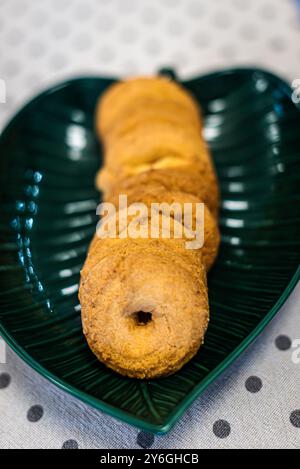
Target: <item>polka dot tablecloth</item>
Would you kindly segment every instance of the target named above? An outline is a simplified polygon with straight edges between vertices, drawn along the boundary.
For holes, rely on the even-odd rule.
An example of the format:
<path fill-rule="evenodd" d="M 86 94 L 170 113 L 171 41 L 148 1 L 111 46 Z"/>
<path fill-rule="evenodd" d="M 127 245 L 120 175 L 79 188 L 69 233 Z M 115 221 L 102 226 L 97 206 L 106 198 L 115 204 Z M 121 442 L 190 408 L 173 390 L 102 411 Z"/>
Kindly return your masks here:
<path fill-rule="evenodd" d="M 240 65 L 254 65 L 270 69 L 291 81 L 300 77 L 300 2 L 295 0 L 47 0 L 38 2 L 31 0 L 0 0 L 0 80 L 5 83 L 6 93 L 5 104 L 0 99 L 0 127 L 30 97 L 49 85 L 66 78 L 85 74 L 119 76 L 147 73 L 153 73 L 162 67 L 173 67 L 181 78 L 187 78 L 225 67 Z M 300 448 L 300 286 L 298 286 L 273 322 L 266 329 L 257 341 L 192 405 L 172 431 L 164 436 L 155 436 L 131 427 L 89 407 L 58 389 L 32 370 L 6 346 L 6 351 L 0 341 L 0 363 L 0 383 L 0 448 L 177 448 Z"/>

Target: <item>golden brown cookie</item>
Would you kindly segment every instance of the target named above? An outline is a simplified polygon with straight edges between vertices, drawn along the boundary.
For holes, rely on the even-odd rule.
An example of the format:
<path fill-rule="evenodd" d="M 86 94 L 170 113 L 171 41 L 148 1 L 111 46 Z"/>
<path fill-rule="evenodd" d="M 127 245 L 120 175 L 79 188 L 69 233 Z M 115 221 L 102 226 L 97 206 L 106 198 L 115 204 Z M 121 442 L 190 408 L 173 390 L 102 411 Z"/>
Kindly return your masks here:
<path fill-rule="evenodd" d="M 167 209 L 174 206 L 174 210 L 165 212 L 168 215 L 173 218 L 178 214 L 177 219 L 184 225 L 190 222 L 192 223 L 190 227 L 193 231 L 204 228 L 204 243 L 203 248 L 201 245 L 202 253 L 202 257 L 206 271 L 210 269 L 214 262 L 217 254 L 220 242 L 220 236 L 218 227 L 215 219 L 208 208 L 204 205 L 204 225 L 196 227 L 196 205 L 202 202 L 198 198 L 190 194 L 184 192 L 168 191 L 154 185 L 147 185 L 147 187 L 136 187 L 126 192 L 128 206 L 132 204 L 145 204 L 148 209 L 149 217 L 152 203 L 158 204 L 162 211 L 164 208 L 164 204 L 167 204 Z M 113 198 L 108 199 L 115 207 L 119 207 L 119 197 L 122 192 L 115 194 Z M 191 217 L 188 215 L 188 211 L 191 207 Z M 185 208 L 187 208 L 186 215 L 186 221 L 184 216 Z M 180 204 L 176 213 L 176 205 L 173 204 Z M 170 222 L 171 230 L 173 226 Z M 184 204 L 190 204 L 189 206 Z M 184 238 L 184 229 L 183 236 Z"/>
<path fill-rule="evenodd" d="M 146 99 L 151 99 L 155 101 L 167 100 L 178 104 L 186 108 L 200 121 L 200 115 L 199 108 L 192 97 L 178 84 L 165 77 L 138 77 L 114 84 L 108 89 L 99 102 L 96 112 L 96 126 L 99 133 L 104 138 L 121 115 L 125 113 L 127 108 L 132 108 L 136 100 L 141 98 Z"/>
<path fill-rule="evenodd" d="M 173 252 L 164 253 L 163 249 L 144 250 L 145 241 L 137 246 L 133 245 L 128 253 L 124 254 L 121 242 L 117 252 L 103 258 L 86 274 L 86 268 L 82 276 L 80 291 L 80 300 L 82 307 L 83 329 L 91 349 L 99 359 L 114 370 L 131 377 L 142 378 L 152 378 L 174 373 L 196 353 L 203 340 L 209 319 L 206 281 L 203 267 L 194 275 Z"/>
<path fill-rule="evenodd" d="M 124 174 L 121 170 L 116 174 L 104 166 L 97 174 L 96 179 L 96 184 L 99 190 L 103 191 L 105 200 L 109 198 L 114 194 L 121 193 L 125 193 L 135 187 L 144 188 L 155 185 L 166 192 L 169 191 L 183 192 L 196 196 L 198 199 L 203 201 L 216 217 L 219 205 L 219 190 L 216 175 L 213 167 L 210 161 L 205 161 L 192 164 L 185 164 L 181 166 L 158 169 L 152 169 L 133 175 Z"/>
<path fill-rule="evenodd" d="M 177 125 L 189 129 L 193 129 L 200 135 L 202 131 L 202 126 L 198 117 L 191 113 L 189 109 L 176 102 L 164 99 L 158 100 L 143 98 L 138 98 L 133 103 L 129 104 L 125 111 L 114 121 L 109 131 L 105 136 L 105 140 L 108 144 L 112 139 L 120 137 L 132 132 L 138 127 L 142 127 L 146 124 L 153 124 L 161 122 Z"/>
<path fill-rule="evenodd" d="M 108 145 L 105 146 L 105 163 L 108 168 L 115 169 L 122 167 L 134 174 L 150 169 L 157 169 L 165 167 L 175 167 L 181 164 L 181 161 L 185 162 L 208 161 L 210 157 L 208 149 L 200 134 L 192 128 L 184 127 L 177 124 L 166 122 L 144 122 L 143 125 L 138 126 L 131 132 L 117 138 L 110 140 Z"/>

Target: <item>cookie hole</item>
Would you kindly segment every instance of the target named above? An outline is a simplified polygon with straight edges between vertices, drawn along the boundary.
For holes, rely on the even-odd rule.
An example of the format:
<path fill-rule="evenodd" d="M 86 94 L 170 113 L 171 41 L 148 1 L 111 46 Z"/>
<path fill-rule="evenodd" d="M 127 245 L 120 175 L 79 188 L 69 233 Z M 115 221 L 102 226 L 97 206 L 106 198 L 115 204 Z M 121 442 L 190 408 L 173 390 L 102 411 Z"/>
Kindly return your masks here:
<path fill-rule="evenodd" d="M 140 326 L 147 325 L 152 319 L 152 313 L 148 312 L 140 311 L 138 311 L 133 314 L 134 319 L 136 324 Z"/>

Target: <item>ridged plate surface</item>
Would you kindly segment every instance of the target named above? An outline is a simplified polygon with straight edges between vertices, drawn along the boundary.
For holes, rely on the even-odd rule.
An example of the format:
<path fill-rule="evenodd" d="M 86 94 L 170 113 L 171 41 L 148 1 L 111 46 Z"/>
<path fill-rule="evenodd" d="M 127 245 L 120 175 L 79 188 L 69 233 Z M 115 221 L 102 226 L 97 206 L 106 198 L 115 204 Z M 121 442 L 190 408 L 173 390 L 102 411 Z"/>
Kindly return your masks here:
<path fill-rule="evenodd" d="M 167 432 L 187 407 L 245 348 L 258 334 L 279 309 L 299 278 L 300 208 L 300 112 L 291 100 L 291 90 L 279 79 L 261 70 L 233 70 L 213 74 L 184 83 L 199 100 L 206 115 L 205 135 L 212 149 L 222 191 L 222 207 L 220 215 L 222 242 L 218 260 L 209 277 L 211 321 L 204 346 L 193 360 L 174 376 L 155 381 L 143 382 L 118 376 L 97 361 L 87 346 L 81 330 L 80 307 L 77 296 L 79 275 L 96 222 L 95 208 L 100 198 L 94 187 L 94 177 L 101 160 L 101 151 L 93 130 L 93 115 L 96 99 L 113 80 L 92 78 L 77 79 L 52 88 L 36 98 L 17 115 L 2 134 L 0 142 L 1 214 L 0 239 L 0 332 L 17 353 L 42 374 L 66 390 L 92 405 L 143 429 L 160 433 Z"/>

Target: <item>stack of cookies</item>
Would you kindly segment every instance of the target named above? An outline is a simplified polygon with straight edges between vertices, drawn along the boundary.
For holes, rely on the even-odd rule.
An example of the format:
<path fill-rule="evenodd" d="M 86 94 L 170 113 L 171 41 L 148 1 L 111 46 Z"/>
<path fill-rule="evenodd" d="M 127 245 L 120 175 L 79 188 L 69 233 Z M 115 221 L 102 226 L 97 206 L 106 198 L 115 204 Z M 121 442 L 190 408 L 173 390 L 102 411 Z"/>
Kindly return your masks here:
<path fill-rule="evenodd" d="M 152 203 L 180 204 L 184 209 L 185 204 L 204 203 L 204 245 L 196 249 L 187 249 L 187 236 L 184 232 L 180 237 L 165 236 L 163 225 L 166 215 L 160 212 L 159 235 L 152 238 L 148 222 L 145 227 L 148 235 L 133 239 L 127 236 L 118 236 L 122 232 L 118 225 L 116 237 L 99 238 L 96 234 L 93 240 L 81 276 L 80 295 L 83 329 L 91 349 L 102 362 L 119 373 L 135 378 L 153 378 L 173 373 L 183 366 L 196 353 L 203 342 L 209 319 L 206 273 L 214 262 L 219 244 L 219 233 L 216 220 L 219 196 L 217 180 L 208 149 L 202 137 L 202 122 L 197 103 L 181 86 L 163 77 L 137 78 L 114 84 L 100 99 L 96 114 L 96 128 L 103 145 L 105 158 L 104 166 L 97 175 L 97 185 L 104 195 L 104 199 L 118 207 L 120 194 L 126 195 L 128 204 L 144 204 L 150 211 L 143 217 L 149 222 Z M 175 231 L 176 223 L 183 223 L 182 219 L 178 220 L 173 216 L 172 235 Z"/>

